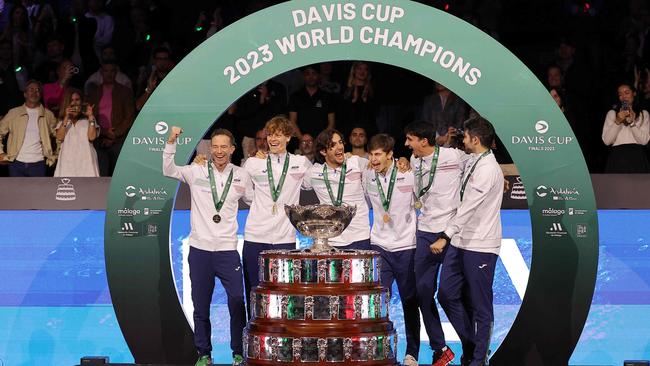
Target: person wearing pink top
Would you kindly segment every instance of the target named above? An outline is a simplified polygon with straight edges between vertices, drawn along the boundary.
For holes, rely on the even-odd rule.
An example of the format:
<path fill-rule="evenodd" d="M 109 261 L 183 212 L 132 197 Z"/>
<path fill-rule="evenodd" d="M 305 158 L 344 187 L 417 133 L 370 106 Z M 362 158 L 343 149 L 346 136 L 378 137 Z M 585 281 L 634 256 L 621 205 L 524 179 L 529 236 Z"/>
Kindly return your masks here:
<path fill-rule="evenodd" d="M 117 71 L 117 65 L 112 61 L 107 61 L 101 66 L 102 84 L 91 89 L 87 99 L 89 103 L 97 106 L 95 112 L 96 118 L 100 127 L 100 135 L 95 141 L 95 147 L 97 151 L 100 172 L 100 176 L 111 176 L 124 141 L 133 123 L 135 110 L 133 93 L 131 89 L 115 82 L 115 78 Z"/>
<path fill-rule="evenodd" d="M 43 99 L 45 107 L 51 110 L 56 116 L 59 112 L 59 107 L 62 101 L 65 92 L 69 85 L 74 74 L 78 73 L 79 69 L 71 61 L 66 59 L 59 64 L 57 71 L 58 78 L 55 82 L 49 83 L 43 85 Z"/>

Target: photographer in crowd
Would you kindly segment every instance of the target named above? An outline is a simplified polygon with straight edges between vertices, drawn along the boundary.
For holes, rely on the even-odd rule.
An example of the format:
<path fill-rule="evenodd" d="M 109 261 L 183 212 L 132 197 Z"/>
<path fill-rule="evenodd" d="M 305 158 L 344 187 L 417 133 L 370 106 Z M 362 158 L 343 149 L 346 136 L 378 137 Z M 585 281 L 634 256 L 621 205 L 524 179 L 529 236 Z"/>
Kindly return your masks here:
<path fill-rule="evenodd" d="M 56 133 L 57 144 L 60 144 L 59 159 L 54 173 L 54 177 L 99 177 L 97 154 L 92 143 L 99 134 L 99 128 L 94 117 L 92 105 L 82 104 L 82 92 L 77 89 L 69 88 L 65 94 L 60 109 L 59 116 L 60 120 L 57 126 Z"/>

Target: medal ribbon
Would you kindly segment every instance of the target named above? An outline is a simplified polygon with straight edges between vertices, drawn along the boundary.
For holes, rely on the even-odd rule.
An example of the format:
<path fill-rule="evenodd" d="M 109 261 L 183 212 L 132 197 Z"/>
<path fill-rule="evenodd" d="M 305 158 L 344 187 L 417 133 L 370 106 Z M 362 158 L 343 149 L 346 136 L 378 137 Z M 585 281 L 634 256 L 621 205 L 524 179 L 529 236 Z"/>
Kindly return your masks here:
<path fill-rule="evenodd" d="M 270 187 L 270 192 L 274 203 L 276 202 L 280 194 L 288 171 L 289 163 L 289 155 L 290 154 L 286 153 L 285 160 L 282 173 L 279 181 L 277 187 L 275 187 L 274 179 L 272 170 L 270 153 L 267 157 L 267 174 Z"/>
<path fill-rule="evenodd" d="M 384 193 L 380 180 L 378 172 L 375 172 L 376 182 L 378 189 L 382 205 L 385 211 L 388 212 L 396 179 L 397 169 L 393 161 L 393 167 L 390 178 L 387 196 Z"/>
<path fill-rule="evenodd" d="M 429 175 L 429 181 L 427 186 L 423 188 L 422 185 L 422 157 L 420 160 L 420 164 L 418 168 L 418 179 L 417 184 L 418 190 L 418 194 L 417 199 L 421 198 L 425 194 L 426 194 L 432 185 L 435 174 L 437 167 L 439 155 L 439 147 L 435 145 L 435 148 L 431 164 Z"/>
<path fill-rule="evenodd" d="M 480 156 L 474 164 L 470 170 L 467 176 L 463 182 L 461 188 L 460 194 L 460 198 L 461 202 L 462 202 L 466 186 L 479 161 L 484 157 L 490 154 L 491 150 L 487 150 L 487 151 L 480 155 Z"/>
<path fill-rule="evenodd" d="M 234 169 L 231 169 L 220 200 L 217 192 L 213 169 L 211 160 L 208 164 L 208 169 L 212 196 L 217 213 L 219 212 L 223 205 L 227 196 L 230 187 L 232 182 Z"/>
<path fill-rule="evenodd" d="M 327 165 L 325 162 L 323 165 L 323 174 L 326 187 L 330 197 L 331 201 L 334 206 L 341 206 L 342 202 L 345 180 L 347 170 L 346 163 L 344 160 L 341 170 L 341 175 L 339 179 L 339 183 L 338 187 L 337 196 L 335 200 L 334 198 L 332 189 L 328 178 Z"/>

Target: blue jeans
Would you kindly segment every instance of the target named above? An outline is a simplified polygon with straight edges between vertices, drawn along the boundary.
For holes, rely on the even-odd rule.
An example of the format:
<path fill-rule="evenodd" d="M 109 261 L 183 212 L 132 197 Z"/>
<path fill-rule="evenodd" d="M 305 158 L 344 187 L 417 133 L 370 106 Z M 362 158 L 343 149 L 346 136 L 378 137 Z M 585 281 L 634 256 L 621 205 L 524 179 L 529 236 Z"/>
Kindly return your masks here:
<path fill-rule="evenodd" d="M 9 173 L 10 177 L 44 177 L 46 174 L 46 165 L 44 160 L 37 162 L 31 163 L 27 163 L 21 162 L 17 160 L 9 163 Z"/>

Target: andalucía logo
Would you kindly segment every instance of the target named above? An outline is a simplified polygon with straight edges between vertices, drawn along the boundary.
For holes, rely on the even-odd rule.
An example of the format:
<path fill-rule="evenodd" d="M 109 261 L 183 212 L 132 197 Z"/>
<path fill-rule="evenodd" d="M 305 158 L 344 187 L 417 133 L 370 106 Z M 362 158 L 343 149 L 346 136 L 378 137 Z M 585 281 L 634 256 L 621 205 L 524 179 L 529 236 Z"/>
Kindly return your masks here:
<path fill-rule="evenodd" d="M 125 195 L 130 198 L 135 196 L 136 194 L 136 190 L 134 186 L 130 185 L 125 188 Z"/>
<path fill-rule="evenodd" d="M 566 188 L 548 187 L 544 185 L 540 185 L 535 190 L 537 197 L 544 198 L 548 197 L 555 201 L 576 201 L 580 195 L 580 193 L 577 188 Z"/>
<path fill-rule="evenodd" d="M 131 141 L 133 145 L 143 145 L 148 147 L 148 151 L 160 153 L 162 152 L 166 143 L 167 139 L 164 135 L 169 132 L 169 127 L 167 123 L 163 121 L 160 121 L 154 124 L 154 130 L 158 136 L 133 136 Z M 192 142 L 192 137 L 179 137 L 176 142 L 179 145 L 186 145 Z"/>
<path fill-rule="evenodd" d="M 138 192 L 141 196 L 142 201 L 143 200 L 156 201 L 165 200 L 168 198 L 168 194 L 164 188 L 146 188 L 144 189 L 140 188 Z"/>
<path fill-rule="evenodd" d="M 132 185 L 130 185 L 125 188 L 125 195 L 130 198 L 135 197 L 137 194 L 141 200 L 156 201 L 160 201 L 165 200 L 169 197 L 166 189 L 157 187 L 137 188 Z"/>
<path fill-rule="evenodd" d="M 527 145 L 529 151 L 555 151 L 557 146 L 567 145 L 573 142 L 573 137 L 567 136 L 547 135 L 551 129 L 548 121 L 540 120 L 534 124 L 534 128 L 538 135 L 512 136 L 511 139 L 512 144 L 517 145 Z"/>

